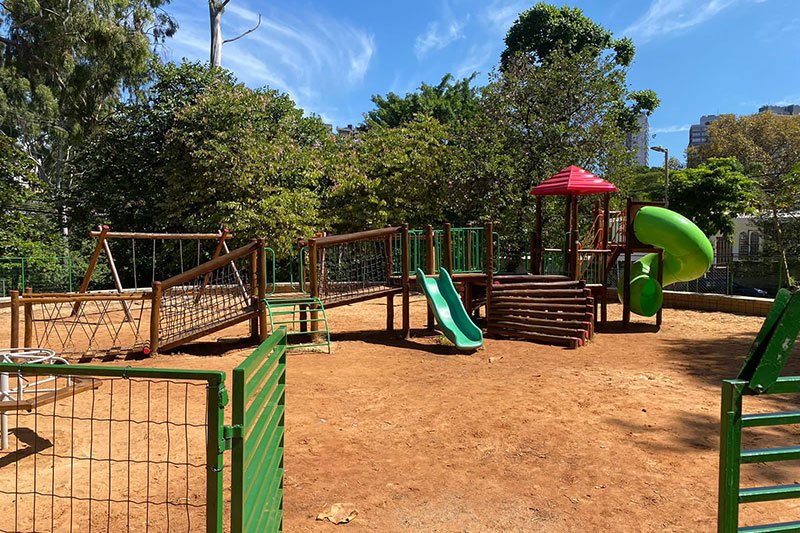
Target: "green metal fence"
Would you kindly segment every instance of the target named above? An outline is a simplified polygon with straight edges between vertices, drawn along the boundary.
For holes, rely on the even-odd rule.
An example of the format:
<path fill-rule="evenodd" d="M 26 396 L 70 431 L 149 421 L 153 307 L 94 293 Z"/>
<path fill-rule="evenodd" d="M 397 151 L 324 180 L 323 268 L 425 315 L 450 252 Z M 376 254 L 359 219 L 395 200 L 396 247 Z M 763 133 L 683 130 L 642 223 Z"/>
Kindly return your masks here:
<path fill-rule="evenodd" d="M 742 449 L 742 433 L 745 428 L 767 427 L 800 424 L 800 412 L 783 412 L 743 414 L 742 400 L 744 396 L 759 396 L 800 393 L 800 377 L 779 377 L 789 357 L 800 330 L 800 293 L 791 294 L 785 289 L 778 292 L 774 303 L 748 355 L 744 366 L 736 379 L 723 381 L 721 411 L 718 522 L 718 532 L 731 533 L 738 531 L 759 532 L 777 532 L 800 531 L 800 522 L 739 527 L 739 505 L 746 504 L 800 498 L 800 485 L 794 484 L 789 485 L 740 488 L 740 482 L 742 465 L 779 462 L 800 459 L 800 446 L 759 449 Z"/>
<path fill-rule="evenodd" d="M 68 255 L 64 256 L 44 257 L 40 256 L 22 257 L 0 257 L 0 297 L 7 297 L 12 290 L 24 291 L 25 287 L 30 287 L 37 292 L 71 292 L 75 287 L 73 258 Z"/>
<path fill-rule="evenodd" d="M 485 229 L 481 227 L 458 227 L 451 230 L 453 261 L 452 273 L 480 273 L 485 272 Z M 418 268 L 427 273 L 427 236 L 425 230 L 409 230 L 409 274 L 413 275 Z M 438 267 L 444 263 L 444 230 L 433 230 L 434 252 L 437 263 L 436 273 L 438 273 Z M 393 256 L 393 275 L 401 275 L 401 235 L 393 236 L 392 248 Z M 494 273 L 499 272 L 501 259 L 498 254 L 500 239 L 498 232 L 493 232 L 493 239 L 495 254 Z"/>
<path fill-rule="evenodd" d="M 231 527 L 234 532 L 269 532 L 282 530 L 283 510 L 283 463 L 285 396 L 286 330 L 281 328 L 261 345 L 233 371 L 233 402 L 232 425 L 229 431 L 234 438 L 232 449 L 232 490 Z"/>
<path fill-rule="evenodd" d="M 29 364 L 0 364 L 0 414 L 9 436 L 7 447 L 0 452 L 0 531 L 57 531 L 167 530 L 221 532 L 224 527 L 224 452 L 232 449 L 230 530 L 234 532 L 273 532 L 282 530 L 286 341 L 285 329 L 279 329 L 233 371 L 232 425 L 224 426 L 225 410 L 229 400 L 225 384 L 225 372 L 109 366 Z"/>

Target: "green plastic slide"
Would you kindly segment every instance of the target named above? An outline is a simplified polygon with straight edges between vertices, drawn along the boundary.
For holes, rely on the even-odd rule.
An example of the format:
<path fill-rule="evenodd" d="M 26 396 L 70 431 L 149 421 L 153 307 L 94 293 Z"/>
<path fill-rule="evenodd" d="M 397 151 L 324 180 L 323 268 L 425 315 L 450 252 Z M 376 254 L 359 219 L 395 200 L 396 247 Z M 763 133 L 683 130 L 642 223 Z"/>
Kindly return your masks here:
<path fill-rule="evenodd" d="M 442 268 L 437 279 L 432 277 L 426 277 L 420 268 L 416 270 L 416 279 L 427 299 L 429 306 L 434 314 L 442 332 L 459 350 L 474 350 L 480 348 L 483 344 L 483 337 L 481 329 L 470 319 L 448 272 Z"/>
<path fill-rule="evenodd" d="M 704 275 L 713 262 L 713 249 L 706 235 L 693 223 L 682 215 L 668 209 L 654 206 L 645 206 L 638 211 L 633 222 L 635 235 L 643 243 L 663 249 L 663 287 L 679 282 L 692 281 Z M 658 282 L 658 254 L 648 254 L 632 264 L 630 289 L 631 293 L 631 312 L 648 317 L 656 314 L 663 302 L 662 286 Z M 619 293 L 620 302 L 623 297 L 623 289 Z"/>

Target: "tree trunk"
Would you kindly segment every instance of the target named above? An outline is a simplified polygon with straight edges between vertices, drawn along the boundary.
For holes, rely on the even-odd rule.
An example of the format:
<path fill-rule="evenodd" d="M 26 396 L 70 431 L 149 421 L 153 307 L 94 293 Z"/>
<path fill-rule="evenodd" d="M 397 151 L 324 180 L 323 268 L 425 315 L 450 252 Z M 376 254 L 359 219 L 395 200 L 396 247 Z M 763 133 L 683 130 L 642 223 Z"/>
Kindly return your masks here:
<path fill-rule="evenodd" d="M 221 2 L 214 0 L 209 0 L 210 28 L 211 35 L 210 58 L 210 62 L 213 67 L 219 67 L 221 63 L 222 42 L 221 21 L 222 12 L 224 7 Z"/>

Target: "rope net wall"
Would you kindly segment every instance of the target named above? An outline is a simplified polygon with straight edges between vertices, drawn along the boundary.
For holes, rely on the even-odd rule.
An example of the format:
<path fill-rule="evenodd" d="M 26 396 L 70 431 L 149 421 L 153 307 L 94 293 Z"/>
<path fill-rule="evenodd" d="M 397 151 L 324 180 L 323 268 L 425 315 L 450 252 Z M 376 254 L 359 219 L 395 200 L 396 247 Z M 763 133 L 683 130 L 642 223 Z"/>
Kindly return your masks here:
<path fill-rule="evenodd" d="M 325 246 L 318 249 L 317 272 L 319 297 L 327 304 L 343 302 L 348 300 L 367 297 L 371 294 L 379 293 L 392 288 L 389 279 L 389 254 L 386 237 L 381 237 Z"/>
<path fill-rule="evenodd" d="M 30 335 L 33 346 L 51 349 L 63 357 L 89 359 L 95 356 L 122 355 L 143 351 L 147 347 L 149 331 L 150 301 L 148 295 L 125 293 L 126 299 L 107 294 L 82 295 L 80 302 L 75 295 L 66 295 L 59 299 L 39 297 L 35 294 L 22 296 L 21 300 L 30 310 L 32 331 Z"/>
<path fill-rule="evenodd" d="M 205 271 L 184 282 L 171 286 L 170 280 L 165 281 L 160 303 L 159 332 L 159 345 L 163 346 L 211 330 L 239 319 L 244 320 L 257 310 L 252 297 L 252 278 L 249 258 L 240 259 L 243 268 L 238 268 L 233 258 L 222 266 Z"/>
<path fill-rule="evenodd" d="M 90 377 L 77 379 L 57 376 L 56 388 L 81 387 L 85 390 L 28 412 L 21 409 L 8 411 L 10 426 L 9 448 L 0 451 L 0 531 L 195 531 L 205 529 L 206 487 L 207 383 L 182 380 L 105 378 Z M 35 387 L 27 391 L 38 396 Z"/>

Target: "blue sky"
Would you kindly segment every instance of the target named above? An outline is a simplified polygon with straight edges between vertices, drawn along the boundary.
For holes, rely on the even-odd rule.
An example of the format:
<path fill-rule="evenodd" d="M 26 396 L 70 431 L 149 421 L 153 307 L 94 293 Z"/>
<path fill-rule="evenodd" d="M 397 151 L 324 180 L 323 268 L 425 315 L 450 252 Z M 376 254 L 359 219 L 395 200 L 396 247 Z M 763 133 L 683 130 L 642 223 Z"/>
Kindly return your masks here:
<path fill-rule="evenodd" d="M 520 12 L 536 3 L 532 0 L 414 0 L 394 1 L 356 0 L 231 0 L 223 17 L 223 36 L 230 39 L 253 25 L 260 13 L 262 25 L 246 38 L 223 46 L 223 64 L 250 86 L 270 86 L 289 93 L 300 107 L 337 126 L 361 122 L 363 113 L 372 108 L 370 95 L 412 91 L 423 81 L 436 84 L 447 71 L 463 77 L 477 70 L 481 84 L 499 59 L 505 33 Z M 638 50 L 627 81 L 632 89 L 653 88 L 661 99 L 661 106 L 650 119 L 651 144 L 662 144 L 683 160 L 690 125 L 702 115 L 721 113 L 750 114 L 763 104 L 800 103 L 800 0 L 587 0 L 562 2 L 583 9 L 585 14 L 618 35 L 632 37 Z M 174 0 L 168 8 L 181 26 L 164 51 L 166 59 L 208 59 L 209 25 L 207 3 L 196 0 Z"/>

